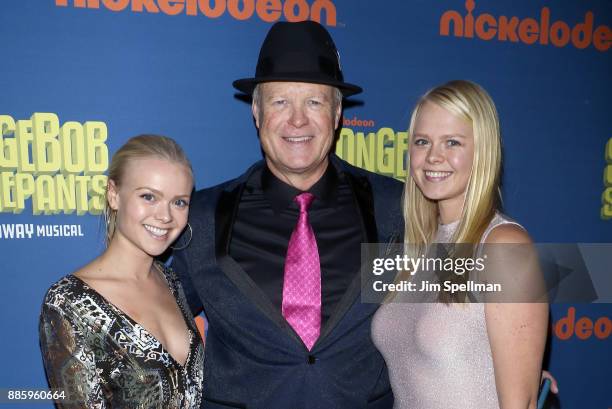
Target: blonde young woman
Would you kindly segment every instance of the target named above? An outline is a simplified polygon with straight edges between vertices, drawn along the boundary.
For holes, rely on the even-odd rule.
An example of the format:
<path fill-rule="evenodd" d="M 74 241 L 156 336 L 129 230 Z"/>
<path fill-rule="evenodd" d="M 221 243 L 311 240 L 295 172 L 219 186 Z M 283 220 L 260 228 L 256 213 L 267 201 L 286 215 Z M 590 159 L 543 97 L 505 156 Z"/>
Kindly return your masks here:
<path fill-rule="evenodd" d="M 443 409 L 452 408 L 535 408 L 546 336 L 548 309 L 547 303 L 463 303 L 458 299 L 441 295 L 437 303 L 386 303 L 377 311 L 372 324 L 372 338 L 386 360 L 395 397 L 395 408 Z M 479 85 L 466 81 L 453 81 L 431 90 L 421 98 L 413 112 L 410 125 L 410 175 L 406 181 L 404 197 L 405 243 L 420 248 L 436 243 L 471 243 L 473 250 L 484 245 L 501 243 L 528 244 L 532 242 L 523 228 L 499 212 L 499 188 L 501 155 L 500 136 L 497 112 L 489 95 Z"/>
<path fill-rule="evenodd" d="M 40 320 L 40 339 L 44 362 L 50 386 L 64 393 L 56 402 L 59 407 L 93 408 L 199 408 L 203 381 L 203 346 L 177 276 L 155 259 L 166 250 L 186 227 L 193 181 L 191 165 L 181 149 L 171 138 L 143 135 L 131 139 L 116 152 L 110 165 L 106 200 L 107 248 L 99 257 L 74 273 L 66 276 L 51 286 L 44 299 Z"/>

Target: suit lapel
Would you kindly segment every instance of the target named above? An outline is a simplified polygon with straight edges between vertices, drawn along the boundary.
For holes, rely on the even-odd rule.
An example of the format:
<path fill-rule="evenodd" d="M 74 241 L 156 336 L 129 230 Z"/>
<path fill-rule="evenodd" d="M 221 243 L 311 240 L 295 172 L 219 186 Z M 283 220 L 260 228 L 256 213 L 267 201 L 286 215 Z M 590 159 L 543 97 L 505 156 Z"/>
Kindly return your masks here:
<path fill-rule="evenodd" d="M 229 254 L 232 229 L 237 216 L 241 197 L 247 181 L 255 166 L 248 171 L 242 182 L 221 192 L 215 212 L 215 243 L 217 264 L 221 270 L 250 302 L 256 306 L 264 315 L 290 336 L 303 345 L 302 341 L 278 310 L 274 306 L 268 297 L 242 268 Z"/>
<path fill-rule="evenodd" d="M 298 343 L 303 346 L 303 342 L 261 289 L 229 254 L 232 228 L 236 219 L 243 190 L 250 175 L 257 168 L 254 166 L 241 178 L 234 184 L 228 187 L 220 193 L 215 212 L 215 243 L 217 264 L 221 270 L 250 302 L 256 306 L 264 315 Z M 362 229 L 363 243 L 374 243 L 378 241 L 377 226 L 375 216 L 372 189 L 368 177 L 355 175 L 348 169 L 343 169 L 342 165 L 332 160 L 332 163 L 345 173 L 352 192 Z M 319 339 L 313 347 L 313 351 L 331 333 L 354 303 L 360 293 L 361 283 L 361 277 L 360 272 L 356 272 L 355 277 L 340 300 L 321 332 Z M 379 306 L 375 304 L 366 304 L 365 313 L 372 312 Z"/>
<path fill-rule="evenodd" d="M 345 170 L 345 174 L 352 191 L 359 219 L 361 223 L 363 237 L 361 242 L 368 243 L 374 243 L 378 241 L 377 229 L 374 211 L 373 197 L 371 187 L 367 178 L 357 176 Z M 321 332 L 321 336 L 313 348 L 327 336 L 340 321 L 353 304 L 360 293 L 361 283 L 361 272 L 357 272 L 353 280 L 340 300 Z M 376 309 L 378 305 L 372 304 L 372 310 Z"/>

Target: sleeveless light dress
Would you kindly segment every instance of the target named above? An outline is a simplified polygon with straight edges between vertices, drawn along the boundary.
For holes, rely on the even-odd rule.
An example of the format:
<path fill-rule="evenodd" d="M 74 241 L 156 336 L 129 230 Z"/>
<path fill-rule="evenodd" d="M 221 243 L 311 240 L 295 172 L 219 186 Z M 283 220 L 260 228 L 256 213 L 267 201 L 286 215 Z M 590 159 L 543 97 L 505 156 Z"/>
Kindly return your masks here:
<path fill-rule="evenodd" d="M 494 375 L 492 356 L 485 322 L 484 303 L 453 304 L 435 303 L 388 303 L 381 306 L 373 318 L 371 329 L 373 341 L 382 354 L 387 364 L 392 388 L 395 398 L 394 409 L 445 409 L 454 408 L 495 409 L 499 408 Z M 435 241 L 441 243 L 449 242 L 458 224 L 439 225 Z M 502 224 L 517 224 L 501 214 L 496 214 L 483 235 L 483 242 L 491 230 Z"/>

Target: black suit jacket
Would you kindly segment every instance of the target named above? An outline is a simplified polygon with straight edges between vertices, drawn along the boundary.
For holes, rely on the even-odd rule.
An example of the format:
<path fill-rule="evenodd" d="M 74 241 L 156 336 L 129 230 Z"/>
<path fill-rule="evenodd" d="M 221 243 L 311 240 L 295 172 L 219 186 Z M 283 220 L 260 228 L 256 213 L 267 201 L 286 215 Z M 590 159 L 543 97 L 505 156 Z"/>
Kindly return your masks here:
<path fill-rule="evenodd" d="M 297 335 L 263 292 L 228 254 L 232 228 L 238 209 L 242 190 L 251 172 L 264 165 L 262 160 L 237 179 L 197 192 L 191 202 L 190 215 L 193 237 L 188 247 L 174 254 L 173 268 L 180 277 L 194 314 L 204 308 L 209 324 L 206 341 L 204 398 L 201 408 L 306 409 L 369 409 L 380 408 L 391 409 L 393 401 L 385 362 L 370 339 L 370 321 L 378 305 L 360 303 L 360 277 L 358 273 L 322 330 L 320 337 L 311 351 L 307 350 Z M 332 155 L 331 164 L 347 174 L 369 242 L 399 241 L 401 222 L 400 200 L 402 183 L 354 167 Z"/>

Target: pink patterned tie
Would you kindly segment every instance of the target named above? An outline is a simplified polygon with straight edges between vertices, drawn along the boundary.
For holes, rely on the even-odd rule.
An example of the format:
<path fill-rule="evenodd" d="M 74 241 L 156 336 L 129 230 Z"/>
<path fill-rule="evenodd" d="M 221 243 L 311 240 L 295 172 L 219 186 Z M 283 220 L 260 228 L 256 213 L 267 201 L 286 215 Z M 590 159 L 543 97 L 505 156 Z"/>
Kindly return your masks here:
<path fill-rule="evenodd" d="M 299 204 L 300 214 L 295 228 L 289 242 L 285 264 L 282 304 L 282 314 L 301 338 L 309 351 L 320 335 L 321 319 L 321 275 L 319 254 L 313 230 L 308 220 L 308 208 L 314 199 L 314 195 L 306 192 L 296 196 L 294 200 Z"/>

